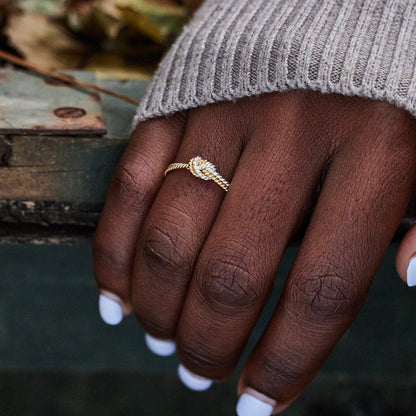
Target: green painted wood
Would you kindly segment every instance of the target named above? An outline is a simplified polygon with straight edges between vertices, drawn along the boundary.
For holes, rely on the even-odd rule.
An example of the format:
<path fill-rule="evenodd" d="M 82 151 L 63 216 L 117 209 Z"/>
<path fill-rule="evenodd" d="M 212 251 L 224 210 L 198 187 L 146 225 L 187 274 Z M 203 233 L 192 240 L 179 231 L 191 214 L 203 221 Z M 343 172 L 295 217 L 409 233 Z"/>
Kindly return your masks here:
<path fill-rule="evenodd" d="M 61 136 L 44 136 L 33 130 L 29 134 L 23 135 L 17 133 L 0 136 L 0 240 L 20 239 L 19 234 L 27 235 L 27 226 L 30 224 L 42 227 L 54 225 L 66 227 L 71 226 L 94 227 L 101 211 L 112 172 L 127 144 L 130 134 L 130 125 L 135 112 L 135 106 L 110 96 L 101 95 L 101 109 L 107 128 L 107 135 L 94 137 L 77 132 Z M 143 95 L 147 82 L 134 80 L 113 80 L 99 79 L 95 82 L 101 86 L 138 99 Z M 23 229 L 11 233 L 7 224 L 21 224 Z M 91 74 L 76 73 L 77 78 L 91 81 Z M 60 86 L 59 91 L 71 90 L 71 88 Z M 66 240 L 65 235 L 59 232 L 59 239 Z M 37 229 L 34 233 L 43 235 L 43 230 Z M 74 234 L 73 229 L 67 232 Z M 34 240 L 39 238 L 34 234 Z"/>
<path fill-rule="evenodd" d="M 64 84 L 55 80 L 24 71 L 1 69 L 0 74 L 0 134 L 43 134 L 82 134 L 99 135 L 105 134 L 106 130 L 101 112 L 100 98 L 96 93 L 92 93 L 76 88 L 69 88 Z M 95 76 L 91 73 L 78 71 L 74 73 L 79 80 L 90 83 L 95 83 Z"/>
<path fill-rule="evenodd" d="M 153 374 L 163 371 L 174 371 L 176 362 L 174 357 L 163 360 L 153 355 L 146 349 L 143 338 L 144 333 L 132 315 L 115 327 L 107 326 L 100 319 L 97 309 L 97 296 L 93 275 L 90 241 L 71 247 L 26 246 L 0 245 L 0 252 L 0 291 L 0 369 L 43 371 L 69 371 L 74 368 L 89 371 L 139 370 L 144 374 Z M 414 307 L 414 292 L 396 275 L 394 261 L 398 244 L 391 244 L 380 266 L 366 304 L 355 321 L 336 348 L 324 371 L 328 373 L 351 373 L 358 377 L 372 375 L 410 378 L 416 376 L 416 359 L 414 355 L 416 315 L 411 313 Z M 249 342 L 249 351 L 260 336 L 274 310 L 275 305 L 283 289 L 284 283 L 297 252 L 297 247 L 290 247 L 285 253 L 276 276 L 273 293 Z M 32 340 L 30 347 L 26 344 L 28 338 Z"/>
<path fill-rule="evenodd" d="M 129 139 L 131 131 L 131 122 L 135 114 L 136 108 L 135 106 L 129 103 L 108 95 L 101 94 L 101 100 L 102 110 L 106 121 L 107 131 L 106 138 L 111 139 Z M 112 90 L 140 101 L 149 82 L 141 80 L 109 79 L 101 79 L 97 79 L 97 84 L 104 88 Z"/>
<path fill-rule="evenodd" d="M 57 224 L 95 225 L 103 204 L 113 169 L 125 148 L 127 140 L 115 140 L 76 138 L 22 137 L 18 136 L 7 139 L 7 146 L 3 146 L 3 161 L 7 164 L 0 168 L 0 221 L 6 222 L 33 223 L 43 225 Z"/>
<path fill-rule="evenodd" d="M 0 241 L 39 241 L 40 234 L 47 241 L 67 241 L 67 236 L 86 235 L 91 234 L 102 209 L 113 170 L 128 143 L 131 123 L 136 110 L 135 106 L 110 96 L 101 94 L 101 110 L 107 129 L 107 135 L 91 137 L 74 130 L 69 134 L 58 136 L 41 136 L 34 130 L 28 130 L 24 136 L 15 129 L 14 134 L 0 135 Z M 100 86 L 140 100 L 147 86 L 147 81 L 108 79 L 98 79 L 94 81 Z M 397 234 L 398 238 L 416 222 L 416 198 L 413 199 Z M 64 86 L 53 87 L 53 100 L 73 94 L 72 89 Z M 74 73 L 78 78 L 92 81 L 92 75 L 81 72 Z M 35 82 L 45 84 L 40 77 L 31 75 Z M 0 111 L 4 104 L 0 93 Z"/>
<path fill-rule="evenodd" d="M 235 379 L 215 386 L 206 392 L 200 393 L 191 392 L 179 383 L 174 372 L 143 377 L 139 371 L 121 371 L 88 373 L 78 372 L 38 372 L 5 370 L 0 373 L 0 414 L 6 416 L 143 416 L 235 416 L 236 393 L 235 388 Z M 281 415 L 285 416 L 414 416 L 416 404 L 416 381 L 398 378 L 363 378 L 341 375 L 337 376 L 319 376 L 294 404 Z"/>
<path fill-rule="evenodd" d="M 106 140 L 101 137 L 88 138 L 84 137 L 75 137 L 71 136 L 67 137 L 29 136 L 14 136 L 0 141 L 3 145 L 3 166 L 7 168 L 28 168 L 41 167 L 50 170 L 65 170 L 69 172 L 72 170 L 76 171 L 81 170 L 100 170 L 109 165 L 114 166 L 120 156 L 126 145 L 127 141 L 123 139 Z"/>
<path fill-rule="evenodd" d="M 74 246 L 32 246 L 0 245 L 0 414 L 18 416 L 39 415 L 101 415 L 140 415 L 191 416 L 234 415 L 238 371 L 224 384 L 216 384 L 209 391 L 202 393 L 191 392 L 181 385 L 176 376 L 177 357 L 160 358 L 151 353 L 145 346 L 143 332 L 132 315 L 115 327 L 105 325 L 97 314 L 97 293 L 93 279 L 90 242 Z M 390 246 L 382 262 L 366 303 L 356 320 L 332 353 L 330 359 L 310 387 L 284 415 L 291 416 L 413 416 L 416 403 L 416 361 L 414 351 L 416 340 L 414 305 L 414 292 L 399 279 L 394 270 L 394 258 L 397 248 L 396 244 Z M 250 340 L 245 356 L 253 346 L 272 313 L 297 250 L 292 246 L 285 254 L 276 277 L 274 289 L 270 300 Z"/>

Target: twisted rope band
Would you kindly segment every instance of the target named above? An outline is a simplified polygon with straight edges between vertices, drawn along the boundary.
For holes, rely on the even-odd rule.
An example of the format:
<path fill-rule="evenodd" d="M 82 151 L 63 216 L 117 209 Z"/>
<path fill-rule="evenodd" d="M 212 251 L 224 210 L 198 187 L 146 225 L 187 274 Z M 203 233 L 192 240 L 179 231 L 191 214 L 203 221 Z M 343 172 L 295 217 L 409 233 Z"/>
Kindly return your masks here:
<path fill-rule="evenodd" d="M 216 170 L 215 165 L 208 161 L 198 156 L 193 158 L 187 163 L 173 163 L 168 166 L 164 173 L 165 176 L 171 171 L 178 169 L 186 169 L 190 171 L 193 175 L 204 180 L 212 180 L 220 186 L 227 192 L 230 185 L 228 181 L 221 176 Z"/>

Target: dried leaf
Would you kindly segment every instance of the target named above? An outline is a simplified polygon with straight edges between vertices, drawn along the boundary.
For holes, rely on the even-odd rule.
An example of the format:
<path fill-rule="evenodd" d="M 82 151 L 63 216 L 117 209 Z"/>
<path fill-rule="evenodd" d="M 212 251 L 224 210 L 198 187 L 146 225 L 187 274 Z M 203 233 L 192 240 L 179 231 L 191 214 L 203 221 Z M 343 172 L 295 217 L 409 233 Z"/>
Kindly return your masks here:
<path fill-rule="evenodd" d="M 115 6 L 112 0 L 82 1 L 73 1 L 69 4 L 67 14 L 67 25 L 75 32 L 100 40 L 111 39 L 115 39 L 124 25 L 122 14 Z"/>
<path fill-rule="evenodd" d="M 115 5 L 122 11 L 124 18 L 128 24 L 146 35 L 159 44 L 168 44 L 180 31 L 186 19 L 186 10 L 183 6 L 179 6 L 174 0 L 114 0 Z"/>
<path fill-rule="evenodd" d="M 19 9 L 17 7 L 15 3 L 10 0 L 0 0 L 0 25 L 3 24 L 3 23 L 10 14 L 18 12 Z"/>
<path fill-rule="evenodd" d="M 14 48 L 18 50 L 26 59 L 39 66 L 51 69 L 62 69 L 79 68 L 84 58 L 86 50 L 85 46 L 81 43 L 73 39 L 61 25 L 49 17 L 44 15 L 31 13 L 23 13 L 25 14 L 13 15 L 9 17 L 5 32 Z"/>
<path fill-rule="evenodd" d="M 112 53 L 98 53 L 90 57 L 85 68 L 87 70 L 93 71 L 97 77 L 104 78 L 135 79 L 149 79 L 155 71 L 155 65 L 147 64 L 138 65 L 130 62 L 118 54 Z"/>

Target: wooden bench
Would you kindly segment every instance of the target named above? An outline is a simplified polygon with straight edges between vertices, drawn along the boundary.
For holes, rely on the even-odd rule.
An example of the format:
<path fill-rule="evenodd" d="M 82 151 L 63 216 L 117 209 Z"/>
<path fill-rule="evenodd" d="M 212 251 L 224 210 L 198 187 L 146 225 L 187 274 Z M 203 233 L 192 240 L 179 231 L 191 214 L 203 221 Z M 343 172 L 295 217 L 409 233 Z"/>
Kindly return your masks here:
<path fill-rule="evenodd" d="M 106 327 L 99 318 L 97 308 L 97 293 L 94 285 L 89 241 L 101 212 L 111 174 L 128 141 L 130 123 L 135 111 L 134 106 L 103 95 L 100 103 L 94 94 L 82 93 L 23 72 L 0 71 L 0 252 L 0 414 L 25 415 L 29 414 L 96 415 L 132 414 L 155 415 L 233 414 L 238 371 L 225 383 L 200 396 L 188 392 L 176 379 L 176 358 L 161 359 L 151 354 L 144 345 L 143 334 L 132 316 L 117 327 Z M 312 415 L 411 415 L 416 405 L 415 363 L 412 359 L 416 342 L 414 304 L 414 293 L 395 275 L 394 260 L 397 243 L 392 243 L 382 262 L 367 302 L 359 317 L 345 335 L 318 377 L 301 398 L 287 412 L 287 416 Z M 250 351 L 272 312 L 296 253 L 296 243 L 287 250 L 280 266 L 271 299 L 249 343 Z M 95 80 L 92 74 L 78 73 L 79 77 L 140 100 L 146 86 L 145 81 Z M 397 238 L 415 222 L 416 205 L 413 200 L 396 236 Z M 83 110 L 92 116 L 83 124 Z M 11 244 L 7 243 L 34 243 L 38 245 Z M 67 247 L 63 243 L 79 243 Z M 57 243 L 47 247 L 44 243 Z"/>
<path fill-rule="evenodd" d="M 102 209 L 112 172 L 128 142 L 130 124 L 135 112 L 135 106 L 115 98 L 70 88 L 56 81 L 22 71 L 0 70 L 0 242 L 65 243 L 91 236 Z M 72 74 L 78 78 L 129 96 L 139 100 L 145 91 L 147 81 L 135 80 L 95 79 L 92 73 L 79 71 Z M 416 221 L 416 199 L 414 198 L 396 235 L 396 240 Z"/>
<path fill-rule="evenodd" d="M 73 241 L 91 235 L 101 211 L 112 172 L 128 141 L 130 124 L 135 112 L 135 106 L 112 97 L 78 90 L 27 72 L 0 70 L 0 242 L 47 242 L 60 243 Z M 77 72 L 76 77 L 140 100 L 147 82 L 139 80 L 122 80 L 94 79 L 93 73 Z"/>

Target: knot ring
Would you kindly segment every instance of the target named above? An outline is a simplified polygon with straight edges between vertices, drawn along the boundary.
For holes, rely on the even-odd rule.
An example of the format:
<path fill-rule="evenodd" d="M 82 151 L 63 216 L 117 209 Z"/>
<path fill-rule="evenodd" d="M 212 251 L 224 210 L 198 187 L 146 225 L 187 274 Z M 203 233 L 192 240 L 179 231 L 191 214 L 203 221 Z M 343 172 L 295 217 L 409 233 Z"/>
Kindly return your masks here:
<path fill-rule="evenodd" d="M 230 185 L 228 181 L 221 176 L 216 170 L 216 168 L 214 164 L 198 156 L 193 158 L 187 163 L 173 163 L 168 166 L 164 173 L 165 176 L 171 171 L 178 169 L 186 169 L 190 171 L 193 175 L 201 179 L 206 180 L 212 180 L 216 183 L 227 192 Z"/>

